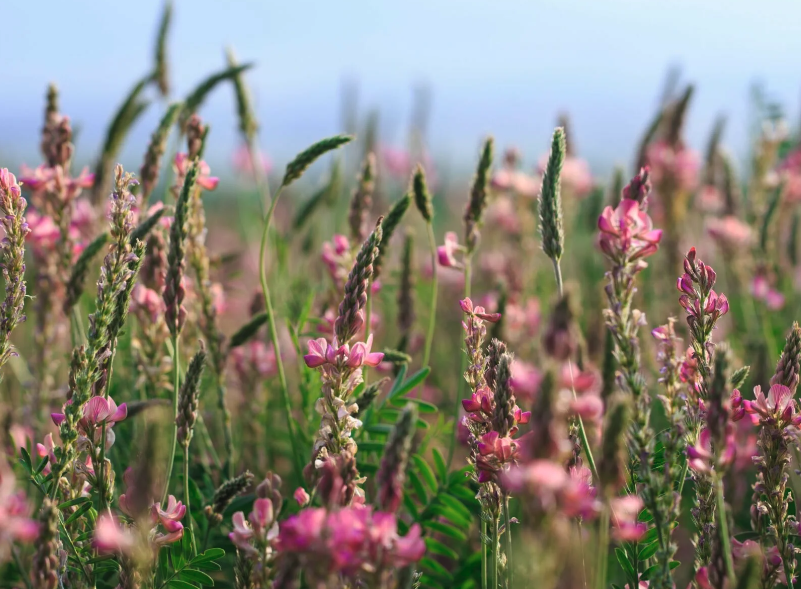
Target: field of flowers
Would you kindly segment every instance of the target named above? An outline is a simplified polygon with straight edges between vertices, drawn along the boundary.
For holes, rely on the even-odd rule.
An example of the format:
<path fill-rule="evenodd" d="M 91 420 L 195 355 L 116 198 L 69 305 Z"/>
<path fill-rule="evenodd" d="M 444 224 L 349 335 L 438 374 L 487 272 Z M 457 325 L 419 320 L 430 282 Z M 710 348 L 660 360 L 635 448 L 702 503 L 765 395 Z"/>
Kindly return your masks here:
<path fill-rule="evenodd" d="M 375 117 L 353 113 L 350 130 L 315 143 L 279 171 L 263 154 L 246 80 L 249 63 L 228 62 L 180 101 L 172 100 L 166 47 L 171 11 L 168 3 L 159 26 L 153 68 L 122 101 L 91 169 L 73 163 L 73 128 L 54 84 L 47 88 L 38 167 L 0 170 L 2 301 L 0 317 L 0 587 L 24 589 L 375 588 L 768 588 L 796 583 L 801 410 L 795 398 L 801 372 L 800 288 L 801 148 L 773 106 L 758 105 L 747 169 L 739 170 L 722 145 L 724 121 L 715 122 L 705 154 L 692 150 L 683 140 L 694 87 L 670 88 L 642 138 L 630 171 L 612 170 L 602 181 L 574 151 L 569 120 L 564 115 L 532 167 L 518 151 L 483 140 L 470 178 L 441 178 L 426 149 L 419 116 L 412 126 L 408 151 L 388 148 L 377 137 Z M 240 178 L 226 186 L 202 158 L 215 133 L 198 113 L 210 92 L 234 92 L 242 146 L 235 155 Z M 116 163 L 129 130 L 146 108 L 161 109 L 161 120 L 134 171 Z"/>

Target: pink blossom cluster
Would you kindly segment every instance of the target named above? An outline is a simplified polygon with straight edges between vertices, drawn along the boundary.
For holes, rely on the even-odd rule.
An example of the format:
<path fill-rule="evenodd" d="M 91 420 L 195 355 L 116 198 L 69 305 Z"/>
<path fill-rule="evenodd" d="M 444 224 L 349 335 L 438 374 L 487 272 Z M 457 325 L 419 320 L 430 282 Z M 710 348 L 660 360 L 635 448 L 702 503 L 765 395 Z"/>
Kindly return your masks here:
<path fill-rule="evenodd" d="M 652 255 L 657 251 L 662 235 L 662 231 L 658 229 L 653 229 L 653 223 L 647 213 L 643 211 L 639 202 L 633 199 L 623 198 L 614 210 L 608 205 L 598 220 L 598 228 L 600 232 L 599 245 L 602 251 L 614 262 L 621 265 L 625 265 Z"/>
<path fill-rule="evenodd" d="M 674 184 L 680 191 L 692 191 L 697 187 L 700 164 L 700 157 L 698 153 L 682 144 L 672 145 L 667 141 L 661 140 L 655 142 L 648 146 L 646 154 L 646 160 L 651 170 L 652 178 L 658 188 L 668 182 Z"/>
<path fill-rule="evenodd" d="M 39 524 L 30 518 L 30 509 L 24 491 L 16 489 L 16 481 L 12 470 L 4 458 L 0 455 L 0 563 L 4 560 L 13 542 L 23 542 L 28 543 L 35 540 L 39 532 Z"/>
<path fill-rule="evenodd" d="M 397 529 L 397 521 L 394 513 L 376 512 L 370 507 L 347 507 L 333 511 L 322 508 L 307 508 L 281 523 L 277 546 L 277 551 L 291 553 L 300 558 L 305 569 L 319 579 L 325 579 L 337 574 L 353 579 L 365 574 L 374 574 L 394 568 L 404 567 L 415 563 L 423 556 L 425 549 L 419 524 L 412 525 L 406 536 L 399 536 Z"/>
<path fill-rule="evenodd" d="M 106 445 L 107 449 L 113 445 L 115 438 L 112 428 L 114 424 L 125 419 L 127 415 L 127 404 L 123 403 L 118 407 L 111 397 L 94 396 L 83 406 L 83 415 L 78 424 L 79 431 L 82 435 L 78 443 L 79 447 L 88 443 L 95 445 L 100 444 L 104 428 L 106 433 Z M 65 420 L 65 413 L 52 413 L 51 418 L 56 426 L 60 426 Z"/>

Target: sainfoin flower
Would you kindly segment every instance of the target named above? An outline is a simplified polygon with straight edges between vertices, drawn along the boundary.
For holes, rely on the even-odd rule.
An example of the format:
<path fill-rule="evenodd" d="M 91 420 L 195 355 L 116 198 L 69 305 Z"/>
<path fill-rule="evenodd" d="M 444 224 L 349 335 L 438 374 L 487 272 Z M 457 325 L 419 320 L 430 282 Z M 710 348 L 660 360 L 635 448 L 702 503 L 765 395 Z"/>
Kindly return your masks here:
<path fill-rule="evenodd" d="M 455 232 L 446 232 L 444 240 L 444 245 L 437 247 L 437 255 L 439 263 L 442 267 L 462 268 L 463 264 L 456 259 L 456 253 L 463 251 L 463 247 L 458 242 L 458 238 Z"/>
<path fill-rule="evenodd" d="M 615 210 L 607 205 L 598 221 L 598 228 L 600 232 L 599 245 L 603 252 L 614 260 L 623 261 L 631 261 L 647 257 L 656 253 L 662 234 L 662 230 L 654 229 L 651 219 L 645 212 L 640 210 L 640 205 L 637 201 L 623 198 Z"/>
<path fill-rule="evenodd" d="M 716 454 L 713 450 L 712 446 L 711 433 L 708 428 L 704 428 L 701 432 L 695 445 L 687 447 L 687 454 L 690 468 L 697 472 L 706 473 L 710 473 L 717 467 L 727 466 L 733 462 L 736 456 L 736 445 L 733 432 L 731 428 L 727 428 L 724 447 L 719 450 L 719 455 L 716 459 Z"/>
<path fill-rule="evenodd" d="M 591 484 L 591 474 L 587 468 L 572 468 L 569 472 L 560 464 L 551 460 L 539 459 L 518 466 L 514 466 L 501 476 L 501 485 L 506 490 L 512 492 L 537 510 L 554 512 L 567 517 L 580 517 L 591 519 L 598 514 L 601 504 L 596 495 L 596 490 Z"/>
<path fill-rule="evenodd" d="M 615 539 L 622 542 L 635 542 L 641 538 L 647 530 L 647 523 L 637 521 L 638 515 L 643 507 L 642 499 L 635 495 L 629 495 L 615 498 L 610 501 L 610 505 L 612 530 L 612 534 Z"/>
<path fill-rule="evenodd" d="M 308 367 L 313 368 L 321 367 L 327 364 L 345 366 L 354 370 L 363 366 L 376 367 L 383 361 L 384 354 L 379 352 L 371 352 L 373 337 L 371 333 L 366 342 L 356 342 L 352 347 L 347 344 L 338 347 L 335 338 L 332 345 L 323 337 L 308 342 L 308 354 L 304 355 L 304 361 Z"/>
<path fill-rule="evenodd" d="M 83 406 L 83 415 L 78 424 L 79 431 L 86 437 L 94 433 L 93 443 L 99 443 L 102 435 L 102 426 L 106 426 L 106 444 L 109 448 L 115 440 L 112 428 L 114 423 L 124 420 L 127 415 L 127 404 L 123 403 L 118 407 L 112 398 L 107 398 L 100 396 L 94 396 Z M 65 417 L 64 413 L 52 413 L 51 416 L 54 423 L 58 426 L 64 421 Z"/>
<path fill-rule="evenodd" d="M 0 559 L 1 561 L 11 543 L 16 542 L 31 542 L 37 537 L 39 529 L 38 523 L 30 518 L 30 510 L 24 492 L 15 490 L 16 484 L 13 472 L 1 454 L 0 456 Z"/>
<path fill-rule="evenodd" d="M 154 536 L 154 542 L 158 545 L 162 545 L 174 542 L 181 539 L 183 535 L 183 525 L 180 520 L 186 515 L 186 507 L 181 501 L 177 501 L 173 494 L 168 497 L 167 504 L 163 509 L 159 503 L 154 503 L 151 508 L 151 521 L 155 524 L 160 523 L 167 534 L 159 532 Z"/>
<path fill-rule="evenodd" d="M 61 166 L 49 167 L 44 164 L 32 169 L 23 164 L 19 180 L 25 188 L 30 190 L 35 194 L 45 193 L 57 194 L 63 197 L 65 202 L 70 202 L 79 196 L 84 188 L 91 188 L 94 183 L 94 174 L 90 173 L 88 168 L 84 167 L 79 175 L 74 178 L 64 172 Z"/>
<path fill-rule="evenodd" d="M 757 385 L 754 389 L 755 401 L 746 400 L 742 402 L 747 413 L 751 415 L 752 422 L 756 425 L 760 423 L 782 427 L 789 425 L 801 426 L 801 419 L 796 402 L 793 398 L 793 391 L 783 384 L 773 384 L 769 390 L 767 397 L 763 394 L 761 386 Z"/>
<path fill-rule="evenodd" d="M 376 512 L 370 507 L 348 507 L 330 512 L 322 508 L 308 508 L 281 523 L 277 549 L 281 552 L 290 552 L 300 557 L 305 565 L 322 577 L 335 572 L 351 578 L 361 572 L 371 572 L 406 566 L 414 563 L 423 556 L 425 549 L 419 525 L 413 524 L 406 536 L 400 536 L 397 531 L 397 522 L 393 513 Z"/>
<path fill-rule="evenodd" d="M 215 190 L 219 182 L 219 178 L 210 176 L 210 166 L 204 161 L 199 161 L 199 171 L 196 182 L 198 186 L 206 190 L 211 191 Z M 184 178 L 192 164 L 189 160 L 187 153 L 180 152 L 176 154 L 174 161 L 174 168 L 176 173 L 179 177 Z"/>
<path fill-rule="evenodd" d="M 95 530 L 93 542 L 94 547 L 101 553 L 129 553 L 134 547 L 135 543 L 135 539 L 130 530 L 124 527 L 116 516 L 106 513 L 102 513 L 98 518 L 95 526 Z"/>

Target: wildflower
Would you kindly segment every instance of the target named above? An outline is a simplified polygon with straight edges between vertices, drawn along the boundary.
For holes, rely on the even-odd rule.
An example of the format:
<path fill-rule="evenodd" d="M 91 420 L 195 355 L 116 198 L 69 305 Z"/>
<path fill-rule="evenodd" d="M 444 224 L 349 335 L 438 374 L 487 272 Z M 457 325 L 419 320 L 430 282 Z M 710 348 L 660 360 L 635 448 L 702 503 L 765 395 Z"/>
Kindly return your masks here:
<path fill-rule="evenodd" d="M 84 167 L 77 177 L 70 177 L 60 165 L 50 167 L 44 164 L 32 169 L 23 164 L 19 180 L 26 189 L 32 191 L 32 196 L 37 197 L 44 194 L 58 194 L 62 200 L 62 204 L 74 201 L 81 193 L 84 188 L 91 188 L 94 183 L 94 174 L 90 173 L 88 167 Z"/>
<path fill-rule="evenodd" d="M 615 539 L 621 542 L 635 542 L 642 538 L 647 530 L 647 523 L 637 521 L 638 515 L 643 507 L 643 500 L 634 495 L 625 495 L 627 496 L 613 498 L 610 502 L 612 530 L 612 534 Z"/>
<path fill-rule="evenodd" d="M 160 523 L 167 533 L 157 532 L 154 537 L 154 542 L 159 546 L 175 542 L 181 539 L 183 535 L 183 525 L 180 520 L 186 515 L 186 507 L 181 501 L 177 501 L 175 497 L 170 494 L 166 507 L 162 509 L 160 503 L 154 503 L 151 508 L 151 521 L 154 525 Z"/>
<path fill-rule="evenodd" d="M 660 184 L 668 179 L 676 182 L 679 189 L 685 191 L 693 191 L 698 184 L 698 174 L 700 166 L 700 158 L 697 152 L 680 144 L 672 145 L 667 141 L 658 141 L 649 145 L 646 154 L 646 160 L 650 168 L 654 183 Z"/>
<path fill-rule="evenodd" d="M 373 338 L 372 333 L 365 342 L 356 342 L 351 348 L 348 343 L 338 347 L 336 337 L 331 344 L 324 338 L 308 341 L 308 354 L 304 356 L 304 361 L 309 368 L 317 368 L 327 364 L 343 366 L 354 370 L 363 366 L 374 367 L 379 366 L 385 354 L 378 352 L 371 352 Z"/>
<path fill-rule="evenodd" d="M 752 242 L 753 234 L 751 227 L 734 216 L 728 216 L 721 218 L 717 217 L 709 218 L 706 223 L 707 233 L 720 244 L 732 248 L 743 247 L 747 246 Z"/>
<path fill-rule="evenodd" d="M 711 432 L 708 428 L 704 428 L 701 432 L 694 446 L 687 446 L 687 453 L 689 461 L 689 465 L 694 471 L 707 474 L 711 473 L 717 468 L 725 467 L 734 461 L 736 454 L 736 445 L 734 436 L 731 431 L 726 435 L 724 447 L 713 453 Z"/>
<path fill-rule="evenodd" d="M 801 416 L 798 412 L 798 408 L 790 388 L 781 384 L 775 384 L 770 387 L 767 398 L 763 393 L 760 384 L 754 388 L 755 401 L 742 401 L 745 411 L 752 416 L 752 420 L 755 425 L 764 424 L 785 427 L 789 425 L 801 426 Z"/>
<path fill-rule="evenodd" d="M 232 154 L 232 164 L 235 171 L 240 174 L 251 177 L 255 177 L 258 172 L 265 174 L 269 174 L 272 170 L 272 161 L 266 154 L 260 153 L 260 170 L 253 164 L 259 162 L 253 160 L 251 151 L 246 144 L 242 143 Z"/>
<path fill-rule="evenodd" d="M 298 505 L 301 507 L 306 507 L 310 502 L 310 497 L 303 487 L 299 487 L 294 491 L 293 497 Z"/>
<path fill-rule="evenodd" d="M 112 446 L 115 438 L 112 428 L 114 424 L 125 419 L 127 415 L 127 404 L 123 403 L 118 407 L 112 398 L 107 398 L 100 396 L 94 396 L 83 406 L 83 416 L 78 422 L 78 428 L 85 438 L 92 438 L 92 443 L 96 444 L 100 442 L 103 428 L 106 428 L 106 442 L 107 448 Z M 52 413 L 51 417 L 55 425 L 60 426 L 65 420 L 65 413 Z"/>
<path fill-rule="evenodd" d="M 206 162 L 201 160 L 198 163 L 197 185 L 205 190 L 210 191 L 215 190 L 219 182 L 219 178 L 210 176 L 210 168 Z M 178 152 L 174 159 L 174 169 L 177 177 L 182 179 L 185 178 L 192 164 L 187 153 Z"/>
<path fill-rule="evenodd" d="M 128 529 L 124 528 L 116 516 L 106 513 L 102 513 L 97 519 L 93 541 L 93 545 L 100 553 L 111 554 L 115 553 L 120 554 L 130 553 L 133 549 L 135 545 L 135 539 L 132 533 Z"/>
<path fill-rule="evenodd" d="M 640 205 L 637 201 L 623 198 L 614 210 L 607 205 L 598 221 L 598 226 L 600 233 L 599 243 L 602 251 L 614 261 L 621 263 L 635 261 L 652 255 L 656 252 L 662 236 L 662 230 L 654 229 L 649 215 L 642 211 Z"/>
<path fill-rule="evenodd" d="M 15 491 L 16 483 L 13 472 L 3 457 L 0 455 L 0 561 L 4 559 L 12 543 L 17 542 L 29 543 L 35 540 L 39 533 L 39 524 L 34 520 L 30 518 L 30 509 L 23 490 Z"/>

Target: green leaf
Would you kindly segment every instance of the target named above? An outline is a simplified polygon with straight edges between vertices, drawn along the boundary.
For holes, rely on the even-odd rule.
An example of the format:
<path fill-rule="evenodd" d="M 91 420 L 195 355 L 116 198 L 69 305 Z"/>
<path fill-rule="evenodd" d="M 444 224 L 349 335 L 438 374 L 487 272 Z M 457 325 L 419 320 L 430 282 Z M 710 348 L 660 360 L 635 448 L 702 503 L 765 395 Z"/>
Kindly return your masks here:
<path fill-rule="evenodd" d="M 174 578 L 168 582 L 168 586 L 177 589 L 197 589 L 197 587 L 185 581 Z"/>
<path fill-rule="evenodd" d="M 439 501 L 458 513 L 465 519 L 469 521 L 472 519 L 472 515 L 469 509 L 468 509 L 457 499 L 447 494 L 442 493 L 438 497 Z"/>
<path fill-rule="evenodd" d="M 427 553 L 443 556 L 458 561 L 459 557 L 458 553 L 453 550 L 438 540 L 429 537 L 424 540 L 426 547 Z"/>
<path fill-rule="evenodd" d="M 378 434 L 389 434 L 392 430 L 394 426 L 389 424 L 375 424 L 367 427 L 363 430 L 369 433 Z"/>
<path fill-rule="evenodd" d="M 183 580 L 189 581 L 193 581 L 200 584 L 205 585 L 213 586 L 214 582 L 212 578 L 208 575 L 198 570 L 189 569 L 187 568 L 179 573 L 179 577 Z"/>
<path fill-rule="evenodd" d="M 393 398 L 404 395 L 412 390 L 424 381 L 430 372 L 430 367 L 425 367 L 416 372 L 400 386 L 396 389 L 394 386 L 392 391 L 390 391 L 389 398 Z"/>
<path fill-rule="evenodd" d="M 30 455 L 26 448 L 20 446 L 20 461 L 27 470 L 30 475 L 33 469 Z"/>
<path fill-rule="evenodd" d="M 432 414 L 437 412 L 438 410 L 437 406 L 433 404 L 423 400 L 412 397 L 395 397 L 390 399 L 390 404 L 397 406 L 403 406 L 408 402 L 416 404 L 420 413 L 427 414 Z"/>
<path fill-rule="evenodd" d="M 358 443 L 358 449 L 360 454 L 364 452 L 383 452 L 386 444 L 384 442 L 376 441 L 369 441 L 365 440 Z"/>
<path fill-rule="evenodd" d="M 92 507 L 91 501 L 84 504 L 64 521 L 64 525 L 65 527 L 79 518 L 88 512 Z"/>
<path fill-rule="evenodd" d="M 449 581 L 452 579 L 452 576 L 445 567 L 436 561 L 428 557 L 424 557 L 419 561 L 419 566 L 425 570 L 427 570 L 431 573 Z"/>
<path fill-rule="evenodd" d="M 87 502 L 91 502 L 91 498 L 87 497 L 79 497 L 74 499 L 64 502 L 58 505 L 58 509 L 61 511 L 73 506 L 79 505 Z"/>
<path fill-rule="evenodd" d="M 445 461 L 440 451 L 435 447 L 432 452 L 434 463 L 439 479 L 443 481 L 447 480 L 447 475 L 448 469 Z"/>
<path fill-rule="evenodd" d="M 221 548 L 210 548 L 206 550 L 206 551 L 192 559 L 190 563 L 191 565 L 195 565 L 199 563 L 217 560 L 225 556 L 225 550 Z"/>
<path fill-rule="evenodd" d="M 625 552 L 622 548 L 616 548 L 615 551 L 616 556 L 621 567 L 628 577 L 634 577 L 634 570 L 628 559 L 628 558 Z"/>
<path fill-rule="evenodd" d="M 441 504 L 435 504 L 427 508 L 424 513 L 425 517 L 439 516 L 446 519 L 450 523 L 462 528 L 468 528 L 472 522 L 472 518 L 470 517 L 465 518 L 461 513 Z"/>
<path fill-rule="evenodd" d="M 654 542 L 647 546 L 643 549 L 639 551 L 638 556 L 638 561 L 646 561 L 650 558 L 655 554 L 659 547 L 658 542 Z"/>
<path fill-rule="evenodd" d="M 450 538 L 463 542 L 467 541 L 467 537 L 465 533 L 450 525 L 436 521 L 423 522 L 423 526 L 431 530 L 442 534 Z"/>
<path fill-rule="evenodd" d="M 419 473 L 431 491 L 436 491 L 438 488 L 438 484 L 436 478 L 432 469 L 419 454 L 414 454 L 412 459 Z"/>
<path fill-rule="evenodd" d="M 408 479 L 411 485 L 419 499 L 421 503 L 426 503 L 428 499 L 428 496 L 426 492 L 425 487 L 419 477 L 412 476 Z"/>

